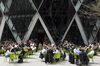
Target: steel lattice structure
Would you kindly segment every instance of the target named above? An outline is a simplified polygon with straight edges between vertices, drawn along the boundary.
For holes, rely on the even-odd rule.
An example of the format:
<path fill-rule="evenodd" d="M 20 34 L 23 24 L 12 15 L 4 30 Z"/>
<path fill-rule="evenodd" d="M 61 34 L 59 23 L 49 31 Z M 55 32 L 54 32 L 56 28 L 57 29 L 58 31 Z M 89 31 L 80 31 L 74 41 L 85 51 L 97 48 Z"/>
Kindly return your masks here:
<path fill-rule="evenodd" d="M 43 8 L 43 3 L 44 5 L 45 0 L 41 0 L 41 2 L 40 2 L 38 7 L 37 8 L 34 2 L 34 0 L 26 0 L 30 3 L 29 4 L 33 10 L 34 12 L 34 14 L 30 15 L 25 16 L 27 15 L 26 14 L 24 15 L 18 15 L 14 16 L 12 15 L 10 16 L 4 13 L 9 13 L 10 11 L 10 7 L 11 9 L 12 3 L 15 1 L 19 1 L 17 0 L 5 0 L 5 3 L 1 0 L 0 5 L 0 10 L 1 12 L 3 17 L 2 18 L 0 26 L 0 40 L 1 40 L 3 32 L 5 25 L 6 24 L 7 24 L 13 36 L 17 43 L 22 43 L 20 42 L 29 40 L 30 36 L 31 36 L 32 32 L 34 29 L 37 23 L 38 23 L 39 21 L 42 26 L 45 32 L 51 43 L 56 43 L 53 37 L 54 36 L 52 36 L 47 24 L 46 23 L 46 22 L 43 18 L 41 14 L 41 8 Z M 80 8 L 85 0 L 76 0 L 76 4 L 75 5 L 73 0 L 67 0 L 71 2 L 70 4 L 72 5 L 72 9 L 74 10 L 73 14 L 74 13 L 71 17 L 71 19 L 72 20 L 68 21 L 66 31 L 65 29 L 64 33 L 59 40 L 64 41 L 66 37 L 67 36 L 70 29 L 73 23 L 76 22 L 77 25 L 83 41 L 85 43 L 83 44 L 88 44 L 94 42 L 97 34 L 98 34 L 98 32 L 100 29 L 100 21 L 98 17 L 97 22 L 95 22 L 95 24 L 89 37 L 88 39 L 87 37 L 85 29 L 84 31 L 84 26 L 83 26 L 80 18 L 78 14 L 78 12 L 80 9 Z M 19 18 L 23 17 L 29 17 L 31 16 L 32 18 L 29 25 L 28 26 L 27 30 L 23 38 L 20 37 L 17 30 L 16 31 L 16 27 L 13 22 L 12 19 L 13 18 L 19 17 Z M 53 2 L 57 0 L 52 0 L 50 1 L 52 5 L 52 1 Z M 49 15 L 51 13 L 50 11 Z M 44 12 L 46 12 L 45 10 Z M 65 15 L 64 13 L 63 15 Z M 49 0 L 48 1 L 49 3 Z M 52 10 L 52 7 L 51 8 Z"/>

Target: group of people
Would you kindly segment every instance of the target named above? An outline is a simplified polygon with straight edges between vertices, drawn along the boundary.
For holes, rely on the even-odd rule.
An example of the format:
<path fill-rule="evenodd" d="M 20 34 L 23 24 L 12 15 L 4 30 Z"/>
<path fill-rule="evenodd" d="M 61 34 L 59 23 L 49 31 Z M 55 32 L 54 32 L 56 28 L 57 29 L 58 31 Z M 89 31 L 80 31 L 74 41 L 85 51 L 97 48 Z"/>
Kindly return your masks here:
<path fill-rule="evenodd" d="M 66 56 L 65 52 L 64 52 L 62 47 L 58 46 L 57 46 L 54 44 L 49 43 L 47 44 L 43 44 L 43 48 L 40 53 L 40 56 L 39 56 L 42 60 L 44 58 L 45 59 L 45 63 L 50 63 L 57 62 L 62 59 L 63 60 L 65 60 Z"/>
<path fill-rule="evenodd" d="M 1 54 L 3 54 L 8 62 L 16 60 L 19 62 L 17 63 L 22 63 L 23 62 L 23 58 L 26 56 L 31 55 L 29 54 L 33 54 L 33 52 L 36 48 L 36 46 L 34 42 L 30 41 L 21 43 L 22 44 L 15 43 L 17 42 L 9 41 L 5 41 L 4 43 L 0 45 L 0 50 L 4 50 L 3 51 Z"/>
<path fill-rule="evenodd" d="M 100 43 L 96 43 L 90 44 L 86 46 L 87 45 L 81 46 L 83 45 L 75 45 L 75 44 L 71 42 L 65 41 L 63 45 L 63 46 L 66 50 L 69 56 L 69 61 L 71 64 L 84 65 L 88 65 L 90 61 L 93 61 L 93 56 L 98 54 L 96 53 L 100 51 Z"/>
<path fill-rule="evenodd" d="M 41 51 L 39 57 L 40 58 L 45 60 L 45 63 L 52 63 L 57 62 L 61 60 L 65 60 L 66 58 L 66 53 L 69 57 L 69 59 L 68 59 L 71 64 L 76 64 L 80 65 L 78 64 L 84 65 L 88 65 L 88 64 L 90 60 L 90 57 L 93 61 L 93 56 L 98 54 L 97 53 L 99 50 L 100 52 L 100 44 L 98 43 L 91 44 L 87 46 L 85 46 L 77 45 L 71 42 L 65 41 L 63 43 L 55 44 L 53 44 L 49 42 L 43 42 L 43 44 L 41 44 Z M 31 54 L 29 53 L 33 54 L 32 52 L 35 50 L 37 52 L 39 46 L 36 45 L 40 45 L 35 42 L 31 40 L 30 40 L 26 42 L 23 42 L 20 44 L 17 43 L 12 41 L 6 41 L 2 44 L 0 44 L 0 51 L 1 49 L 5 51 L 3 52 L 5 57 L 9 60 L 10 56 L 10 55 L 15 54 L 16 54 L 18 59 L 18 63 L 22 63 L 23 61 L 23 57 L 27 55 L 25 54 Z M 14 58 L 13 56 L 11 60 L 13 61 L 13 57 Z M 0 53 L 1 55 L 1 50 Z M 30 53 L 28 52 L 31 51 Z"/>
<path fill-rule="evenodd" d="M 60 60 L 64 60 L 66 58 L 66 54 L 69 55 L 69 61 L 71 64 L 84 65 L 88 65 L 91 60 L 93 61 L 93 56 L 98 54 L 97 53 L 99 50 L 100 52 L 100 44 L 99 43 L 91 44 L 87 46 L 83 46 L 79 45 L 81 46 L 75 44 L 71 42 L 65 41 L 65 42 L 61 44 L 63 45 L 49 44 L 51 43 L 45 44 L 43 45 L 43 49 L 41 50 L 39 58 L 40 57 L 42 60 L 44 57 L 45 63 L 49 63 L 58 62 Z"/>

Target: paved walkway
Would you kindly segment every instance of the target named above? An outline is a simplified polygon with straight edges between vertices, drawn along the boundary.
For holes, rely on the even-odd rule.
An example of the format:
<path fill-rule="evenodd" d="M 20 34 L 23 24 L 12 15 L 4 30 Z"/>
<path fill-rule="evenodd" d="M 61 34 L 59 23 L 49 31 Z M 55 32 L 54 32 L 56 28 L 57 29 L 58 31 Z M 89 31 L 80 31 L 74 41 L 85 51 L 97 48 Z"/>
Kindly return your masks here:
<path fill-rule="evenodd" d="M 5 61 L 4 57 L 1 56 L 0 59 L 0 66 L 77 66 L 75 64 L 71 64 L 67 61 L 68 60 L 64 61 L 54 64 L 46 64 L 42 61 L 44 60 L 42 60 L 38 57 L 39 55 L 39 53 L 36 53 L 35 55 L 28 57 L 30 58 L 24 59 L 24 63 L 19 64 L 15 62 L 16 63 L 9 63 Z M 94 62 L 90 62 L 89 66 L 100 66 L 100 56 L 96 56 L 95 58 L 94 56 Z M 68 56 L 67 57 L 68 59 Z"/>

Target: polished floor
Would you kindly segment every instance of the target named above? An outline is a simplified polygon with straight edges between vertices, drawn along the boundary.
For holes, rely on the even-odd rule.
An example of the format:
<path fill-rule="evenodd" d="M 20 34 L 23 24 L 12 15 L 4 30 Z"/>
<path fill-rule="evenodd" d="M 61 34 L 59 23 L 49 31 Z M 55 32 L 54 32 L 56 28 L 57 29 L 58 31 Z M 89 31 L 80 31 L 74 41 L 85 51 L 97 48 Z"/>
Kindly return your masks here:
<path fill-rule="evenodd" d="M 18 62 L 17 64 L 15 60 L 15 62 L 10 62 L 12 63 L 7 62 L 3 56 L 0 56 L 0 66 L 77 66 L 73 64 L 70 64 L 68 61 L 68 56 L 67 56 L 65 61 L 60 61 L 59 63 L 51 64 L 46 64 L 43 62 L 44 61 L 39 58 L 39 53 L 35 53 L 35 55 L 33 55 L 26 59 L 24 59 L 24 63 L 18 64 Z M 94 58 L 94 62 L 90 62 L 89 66 L 100 66 L 100 56 L 95 56 Z"/>

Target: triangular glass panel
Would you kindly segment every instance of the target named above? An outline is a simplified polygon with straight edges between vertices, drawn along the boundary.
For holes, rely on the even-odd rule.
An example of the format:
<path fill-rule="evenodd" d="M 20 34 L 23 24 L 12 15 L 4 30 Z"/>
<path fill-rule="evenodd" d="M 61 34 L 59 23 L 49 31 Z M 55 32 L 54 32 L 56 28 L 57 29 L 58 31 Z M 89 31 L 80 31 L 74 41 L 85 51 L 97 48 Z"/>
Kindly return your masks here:
<path fill-rule="evenodd" d="M 7 41 L 9 40 L 12 41 L 10 40 L 14 41 L 15 41 L 15 40 L 6 22 L 5 25 L 2 36 L 1 41 Z"/>
<path fill-rule="evenodd" d="M 5 14 L 12 16 L 13 15 L 34 15 L 36 11 L 32 8 L 32 6 L 29 1 L 30 0 L 13 0 L 10 8 L 9 12 Z"/>
<path fill-rule="evenodd" d="M 94 27 L 96 23 L 96 18 L 92 18 L 88 15 L 84 13 L 84 10 L 86 10 L 86 8 L 82 6 L 81 5 L 79 12 L 78 10 L 78 14 L 79 16 L 83 27 L 86 35 L 88 40 L 89 38 L 90 40 L 90 37 L 92 33 Z M 88 27 L 88 28 L 87 29 L 87 27 Z"/>
<path fill-rule="evenodd" d="M 50 42 L 50 41 L 44 29 L 39 20 L 38 18 L 38 20 L 34 28 L 34 29 L 31 34 L 29 39 L 32 39 L 37 42 L 37 41 L 42 42 L 43 41 Z"/>
<path fill-rule="evenodd" d="M 23 39 L 24 36 L 28 29 L 30 23 L 32 19 L 32 16 L 28 17 L 21 17 L 11 18 L 12 21 L 15 27 L 17 32 L 18 32 L 21 39 Z"/>
<path fill-rule="evenodd" d="M 72 42 L 75 44 L 80 45 L 84 45 L 84 43 L 81 35 L 78 27 L 75 21 L 75 19 L 69 30 L 67 35 L 66 36 L 65 40 L 69 40 L 67 41 Z"/>
<path fill-rule="evenodd" d="M 80 17 L 82 25 L 83 25 L 84 30 L 87 37 L 87 39 L 89 39 L 92 33 L 93 29 L 95 25 L 96 20 L 94 19 L 88 19 L 86 18 L 87 16 L 83 17 Z M 88 27 L 88 28 L 87 29 L 87 27 Z"/>
<path fill-rule="evenodd" d="M 43 0 L 32 0 L 36 7 L 38 9 L 42 1 Z M 44 1 L 45 1 L 46 0 L 44 0 Z"/>
<path fill-rule="evenodd" d="M 78 1 L 81 2 L 81 0 L 72 0 L 74 5 L 76 5 Z"/>
<path fill-rule="evenodd" d="M 18 32 L 18 33 L 21 38 L 22 40 L 23 38 L 25 33 L 27 32 L 28 28 L 29 25 L 32 19 L 32 18 L 36 12 L 32 7 L 32 6 L 29 1 L 30 0 L 13 0 L 10 8 L 9 12 L 5 13 L 5 15 L 8 15 L 11 19 L 15 27 Z"/>
<path fill-rule="evenodd" d="M 50 33 L 52 36 L 55 42 L 57 42 L 57 43 L 61 40 L 64 33 L 68 25 L 72 18 L 75 13 L 75 9 L 73 8 L 72 3 L 68 0 L 47 0 L 49 1 L 45 1 L 41 8 L 39 12 L 43 19 L 47 27 L 50 32 Z"/>

